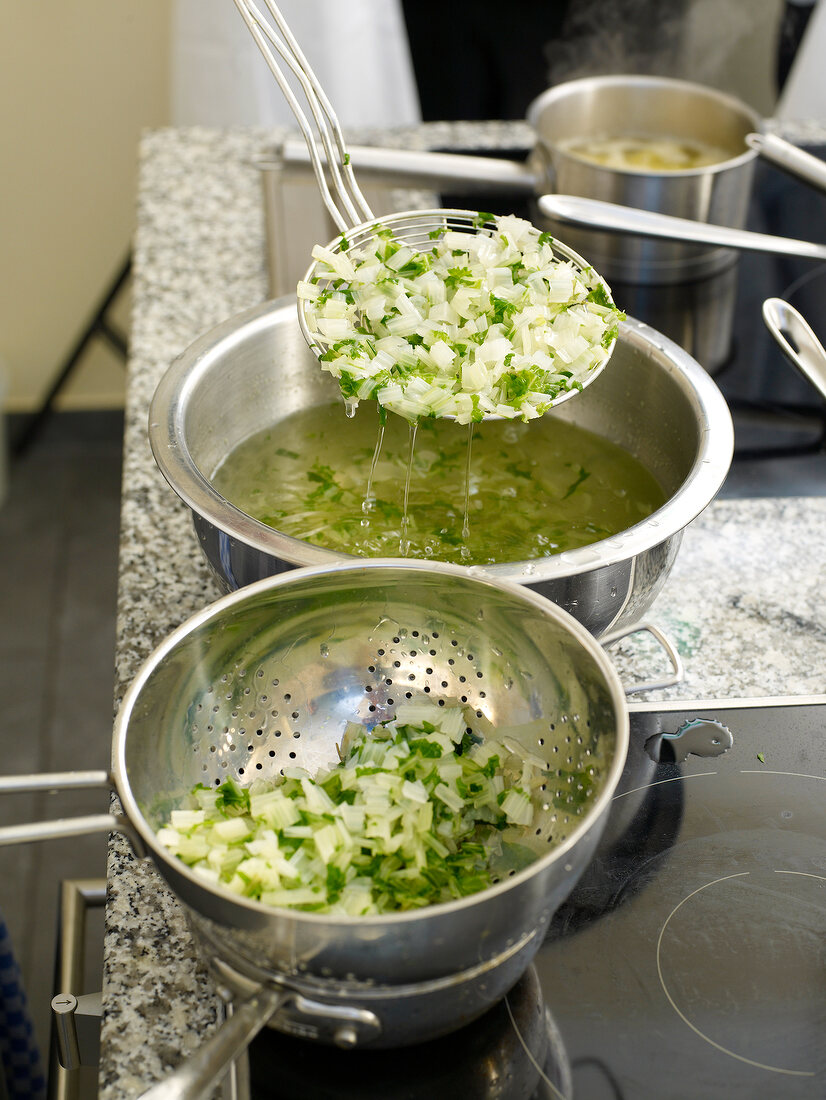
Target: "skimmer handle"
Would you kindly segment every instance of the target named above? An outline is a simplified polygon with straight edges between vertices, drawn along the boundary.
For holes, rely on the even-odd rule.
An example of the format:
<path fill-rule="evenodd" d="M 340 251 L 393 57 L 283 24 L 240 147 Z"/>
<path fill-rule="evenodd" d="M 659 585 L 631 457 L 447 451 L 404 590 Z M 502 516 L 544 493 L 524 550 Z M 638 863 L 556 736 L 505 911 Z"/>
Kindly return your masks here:
<path fill-rule="evenodd" d="M 338 229 L 342 232 L 365 221 L 373 220 L 374 216 L 356 181 L 339 122 L 331 104 L 282 14 L 273 0 L 263 0 L 267 15 L 251 0 L 235 0 L 236 6 L 285 97 L 305 139 L 322 199 Z M 276 54 L 298 81 L 312 116 L 315 130 L 293 91 Z M 331 188 L 324 168 L 329 172 Z M 321 143 L 319 150 L 317 135 Z"/>

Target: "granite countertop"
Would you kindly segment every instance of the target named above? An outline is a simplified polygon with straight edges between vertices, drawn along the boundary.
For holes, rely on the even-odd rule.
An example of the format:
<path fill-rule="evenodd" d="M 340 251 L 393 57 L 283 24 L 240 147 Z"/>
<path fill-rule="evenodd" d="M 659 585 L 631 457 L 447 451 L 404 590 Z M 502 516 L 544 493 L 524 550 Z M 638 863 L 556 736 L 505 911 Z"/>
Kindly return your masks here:
<path fill-rule="evenodd" d="M 157 471 L 147 440 L 147 410 L 157 382 L 172 359 L 207 329 L 268 296 L 260 176 L 252 161 L 281 135 L 252 131 L 217 132 L 195 129 L 150 131 L 142 141 L 134 264 L 134 304 L 126 420 L 116 664 L 117 703 L 152 649 L 192 613 L 221 595 L 200 553 L 187 511 Z M 683 683 L 653 695 L 654 699 L 749 698 L 822 694 L 826 689 L 826 497 L 716 501 L 687 529 L 672 573 L 648 617 L 675 638 L 687 667 Z M 100 1096 L 104 1100 L 136 1096 L 196 1047 L 217 1018 L 220 1006 L 211 980 L 196 957 L 181 909 L 150 865 L 135 861 L 122 837 L 111 842 L 106 920 Z M 527 124 L 443 124 L 380 135 L 353 134 L 354 141 L 391 143 L 404 147 L 511 147 L 532 142 Z M 616 656 L 621 671 L 636 655 L 625 645 Z"/>

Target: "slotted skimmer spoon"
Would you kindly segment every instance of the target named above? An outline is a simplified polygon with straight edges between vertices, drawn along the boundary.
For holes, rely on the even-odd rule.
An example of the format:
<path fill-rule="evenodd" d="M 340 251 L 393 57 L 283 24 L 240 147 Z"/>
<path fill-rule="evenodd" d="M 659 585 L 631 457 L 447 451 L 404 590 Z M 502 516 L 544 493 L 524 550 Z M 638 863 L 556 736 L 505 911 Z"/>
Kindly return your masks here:
<path fill-rule="evenodd" d="M 578 254 L 516 218 L 500 218 L 474 211 L 440 208 L 388 214 L 377 219 L 358 186 L 338 120 L 330 102 L 275 2 L 234 1 L 294 114 L 306 142 L 322 200 L 341 236 L 325 248 L 314 248 L 314 261 L 298 288 L 299 323 L 305 339 L 339 383 L 351 406 L 367 396 L 412 421 L 420 415 L 451 417 L 464 423 L 489 418 L 531 419 L 579 391 L 599 374 L 613 351 L 620 315 L 612 303 L 608 286 Z M 466 305 L 478 274 L 494 269 L 499 273 L 482 314 L 476 302 Z M 455 317 L 440 317 L 446 285 L 455 291 L 458 284 L 463 302 Z M 435 346 L 433 333 L 443 322 L 463 331 L 444 348 Z M 424 273 L 443 282 L 435 300 L 414 278 Z M 382 303 L 372 291 L 395 278 L 392 301 Z M 310 111 L 304 111 L 287 74 L 297 83 Z M 448 275 L 438 255 L 443 251 L 452 267 Z M 522 264 L 524 256 L 536 257 L 535 266 Z M 515 301 L 514 285 L 526 291 Z M 437 342 L 444 343 L 444 327 Z"/>

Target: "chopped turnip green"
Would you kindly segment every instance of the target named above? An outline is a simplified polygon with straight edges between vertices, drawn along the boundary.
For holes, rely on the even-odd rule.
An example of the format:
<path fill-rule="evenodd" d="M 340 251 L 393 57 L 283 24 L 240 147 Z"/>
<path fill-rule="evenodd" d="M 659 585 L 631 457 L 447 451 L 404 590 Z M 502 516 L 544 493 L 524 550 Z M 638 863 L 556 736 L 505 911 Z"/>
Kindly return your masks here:
<path fill-rule="evenodd" d="M 296 290 L 323 367 L 336 378 L 350 408 L 367 398 L 411 421 L 424 416 L 454 418 L 463 424 L 489 416 L 527 421 L 543 414 L 553 403 L 581 387 L 609 359 L 623 314 L 616 308 L 602 279 L 589 267 L 581 268 L 554 249 L 553 239 L 521 218 L 479 215 L 479 232 L 437 231 L 421 252 L 402 244 L 380 222 L 366 242 L 342 251 L 316 246 L 313 280 L 300 282 Z"/>
<path fill-rule="evenodd" d="M 246 788 L 229 779 L 217 787 L 196 786 L 187 800 L 158 831 L 158 840 L 207 881 L 268 905 L 350 916 L 382 914 L 450 901 L 487 888 L 495 879 L 494 865 L 520 868 L 538 855 L 521 841 L 535 818 L 531 788 L 538 788 L 548 774 L 540 760 L 514 753 L 514 745 L 470 734 L 461 707 L 440 707 L 428 701 L 400 705 L 395 719 L 371 730 L 349 723 L 339 749 L 342 759 L 313 776 L 294 766 L 271 780 L 256 779 Z"/>

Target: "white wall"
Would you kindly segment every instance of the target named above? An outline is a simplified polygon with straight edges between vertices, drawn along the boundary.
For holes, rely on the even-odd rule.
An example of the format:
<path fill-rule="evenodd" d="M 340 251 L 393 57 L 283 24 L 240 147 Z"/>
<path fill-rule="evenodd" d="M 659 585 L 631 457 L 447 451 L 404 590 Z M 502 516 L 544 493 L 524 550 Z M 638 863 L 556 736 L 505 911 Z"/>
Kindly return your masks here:
<path fill-rule="evenodd" d="M 141 129 L 167 121 L 169 0 L 77 0 L 34 3 L 8 0 L 0 5 L 0 287 L 0 361 L 4 362 L 8 385 L 6 408 L 15 411 L 36 408 L 128 251 L 133 228 L 137 149 Z M 124 372 L 119 360 L 98 341 L 61 395 L 63 407 L 115 407 L 123 402 Z M 128 300 L 118 303 L 118 317 L 128 328 Z"/>

